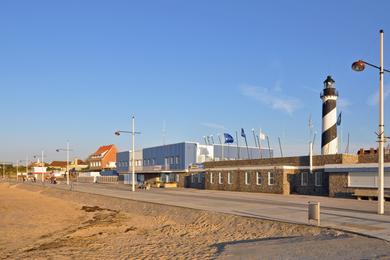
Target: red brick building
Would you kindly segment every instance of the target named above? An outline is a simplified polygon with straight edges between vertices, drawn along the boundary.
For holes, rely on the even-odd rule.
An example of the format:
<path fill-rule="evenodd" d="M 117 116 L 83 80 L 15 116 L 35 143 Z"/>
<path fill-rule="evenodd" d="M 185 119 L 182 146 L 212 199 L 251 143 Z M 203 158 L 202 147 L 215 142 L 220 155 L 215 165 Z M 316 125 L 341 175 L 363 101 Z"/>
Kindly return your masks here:
<path fill-rule="evenodd" d="M 98 150 L 91 155 L 90 154 L 89 161 L 89 166 L 91 170 L 95 170 L 110 169 L 116 168 L 116 159 L 117 149 L 115 145 L 111 144 L 111 145 L 102 146 L 98 148 Z"/>

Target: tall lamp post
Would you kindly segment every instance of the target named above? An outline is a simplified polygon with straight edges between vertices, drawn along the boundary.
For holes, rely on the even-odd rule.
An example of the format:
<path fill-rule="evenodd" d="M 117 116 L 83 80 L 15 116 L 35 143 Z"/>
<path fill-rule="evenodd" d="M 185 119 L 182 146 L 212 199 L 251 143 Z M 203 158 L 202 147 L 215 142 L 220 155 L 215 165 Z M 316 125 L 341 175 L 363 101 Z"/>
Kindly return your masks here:
<path fill-rule="evenodd" d="M 121 133 L 125 133 L 133 135 L 132 136 L 132 151 L 131 149 L 132 157 L 132 189 L 133 193 L 135 190 L 135 134 L 142 134 L 139 132 L 135 132 L 135 118 L 136 117 L 132 116 L 132 131 L 124 131 L 120 130 L 115 132 L 115 135 L 119 136 Z"/>
<path fill-rule="evenodd" d="M 67 141 L 67 148 L 62 148 L 56 149 L 56 152 L 65 151 L 67 152 L 66 169 L 67 181 L 67 185 L 71 184 L 70 183 L 69 174 L 69 152 L 73 150 L 69 149 L 69 141 Z"/>
<path fill-rule="evenodd" d="M 377 66 L 362 60 L 358 60 L 352 64 L 352 69 L 355 71 L 362 71 L 365 69 L 365 65 L 367 65 L 374 68 L 379 69 L 380 80 L 379 91 L 379 132 L 377 133 L 378 139 L 378 177 L 379 181 L 378 186 L 378 214 L 384 214 L 384 201 L 385 203 L 384 194 L 384 145 L 386 141 L 384 130 L 384 98 L 383 94 L 384 82 L 384 72 L 390 72 L 389 70 L 384 69 L 383 40 L 384 34 L 383 30 L 380 30 L 380 66 Z"/>

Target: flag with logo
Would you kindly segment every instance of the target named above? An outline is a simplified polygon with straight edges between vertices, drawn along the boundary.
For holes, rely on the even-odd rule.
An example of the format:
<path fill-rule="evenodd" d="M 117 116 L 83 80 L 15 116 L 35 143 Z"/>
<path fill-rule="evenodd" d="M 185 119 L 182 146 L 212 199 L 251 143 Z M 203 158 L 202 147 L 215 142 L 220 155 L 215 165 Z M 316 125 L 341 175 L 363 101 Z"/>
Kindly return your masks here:
<path fill-rule="evenodd" d="M 234 142 L 234 138 L 229 134 L 228 133 L 224 133 L 224 143 L 229 143 L 227 144 L 232 143 Z"/>

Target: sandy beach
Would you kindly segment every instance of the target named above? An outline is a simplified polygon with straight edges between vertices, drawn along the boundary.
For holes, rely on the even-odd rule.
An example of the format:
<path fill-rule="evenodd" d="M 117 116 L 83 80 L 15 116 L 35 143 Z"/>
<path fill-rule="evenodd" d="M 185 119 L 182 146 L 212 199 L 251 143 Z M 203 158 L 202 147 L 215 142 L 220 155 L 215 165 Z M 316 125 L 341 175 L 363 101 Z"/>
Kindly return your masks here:
<path fill-rule="evenodd" d="M 371 258 L 390 259 L 390 245 L 385 241 L 332 230 L 302 225 L 289 224 L 177 207 L 121 199 L 83 193 L 64 191 L 36 186 L 0 184 L 1 202 L 0 207 L 0 259 L 128 259 L 220 259 L 301 258 L 312 259 L 320 257 L 334 257 L 344 259 Z"/>

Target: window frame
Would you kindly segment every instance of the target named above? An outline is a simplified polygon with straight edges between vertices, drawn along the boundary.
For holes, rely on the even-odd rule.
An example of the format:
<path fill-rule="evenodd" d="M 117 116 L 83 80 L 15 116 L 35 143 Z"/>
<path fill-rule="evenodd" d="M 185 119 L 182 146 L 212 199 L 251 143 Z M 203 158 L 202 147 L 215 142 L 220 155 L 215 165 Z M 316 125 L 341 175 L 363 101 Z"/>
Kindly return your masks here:
<path fill-rule="evenodd" d="M 227 175 L 227 182 L 230 186 L 232 184 L 231 179 L 231 172 L 228 172 Z"/>
<path fill-rule="evenodd" d="M 256 185 L 260 186 L 261 184 L 262 186 L 263 181 L 260 171 L 259 173 L 257 170 L 256 175 Z M 260 183 L 259 181 L 260 179 Z"/>
<path fill-rule="evenodd" d="M 268 175 L 268 185 L 271 186 L 275 185 L 275 173 L 270 171 L 269 171 L 267 175 Z M 271 180 L 272 178 L 272 182 L 271 184 Z"/>
<path fill-rule="evenodd" d="M 247 171 L 246 171 L 244 175 L 245 179 L 245 185 L 249 185 L 250 184 L 249 181 L 249 175 Z"/>
<path fill-rule="evenodd" d="M 301 172 L 300 176 L 301 178 L 301 186 L 308 186 L 308 181 L 309 183 L 308 176 L 308 172 Z M 304 175 L 305 177 L 306 175 L 306 183 L 305 180 Z"/>
<path fill-rule="evenodd" d="M 213 176 L 213 172 L 210 172 L 210 183 L 213 184 L 214 182 Z"/>
<path fill-rule="evenodd" d="M 222 176 L 222 172 L 218 172 L 218 184 L 223 184 Z"/>
<path fill-rule="evenodd" d="M 318 187 L 324 186 L 323 185 L 323 173 L 321 172 L 316 172 L 314 173 L 315 177 L 314 175 L 315 179 L 315 186 Z M 319 183 L 317 182 L 320 181 Z"/>

